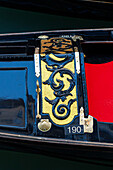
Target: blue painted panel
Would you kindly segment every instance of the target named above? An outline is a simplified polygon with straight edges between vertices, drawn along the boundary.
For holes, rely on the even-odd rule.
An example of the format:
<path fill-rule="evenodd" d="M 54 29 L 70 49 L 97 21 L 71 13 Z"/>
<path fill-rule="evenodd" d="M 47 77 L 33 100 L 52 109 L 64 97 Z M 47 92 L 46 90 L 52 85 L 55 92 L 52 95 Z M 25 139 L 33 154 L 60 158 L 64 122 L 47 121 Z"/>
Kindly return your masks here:
<path fill-rule="evenodd" d="M 34 71 L 34 62 L 32 61 L 23 62 L 19 61 L 20 62 L 14 61 L 10 62 L 0 62 L 0 127 L 11 127 L 15 128 L 24 129 L 32 122 L 33 124 L 33 117 L 35 113 L 34 113 L 32 107 L 30 111 L 29 106 L 30 101 L 32 104 L 30 105 L 33 105 L 33 100 L 35 106 L 36 90 L 35 92 L 36 87 L 36 83 Z M 28 118 L 29 116 L 29 120 Z"/>
<path fill-rule="evenodd" d="M 1 125 L 6 126 L 4 125 L 13 126 L 25 127 L 25 119 L 26 119 L 25 115 L 27 104 L 27 90 L 26 83 L 27 79 L 26 74 L 26 69 L 24 68 L 20 69 L 22 70 L 16 69 L 12 70 L 4 69 L 6 70 L 1 69 L 0 72 L 0 82 L 1 80 L 0 87 L 1 85 L 0 92 L 0 127 Z"/>

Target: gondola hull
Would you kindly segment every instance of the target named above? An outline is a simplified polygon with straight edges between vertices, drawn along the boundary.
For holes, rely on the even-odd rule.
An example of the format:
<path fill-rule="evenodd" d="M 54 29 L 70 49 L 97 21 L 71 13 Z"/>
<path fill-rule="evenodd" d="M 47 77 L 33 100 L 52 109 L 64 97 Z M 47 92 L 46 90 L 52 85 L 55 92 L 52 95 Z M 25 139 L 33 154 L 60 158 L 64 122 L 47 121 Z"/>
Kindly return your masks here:
<path fill-rule="evenodd" d="M 113 57 L 112 53 L 113 35 L 113 29 L 100 29 L 96 30 L 78 30 L 41 32 L 9 34 L 0 34 L 0 77 L 1 81 L 0 104 L 0 137 L 1 149 L 11 149 L 19 151 L 38 153 L 46 155 L 55 156 L 73 160 L 84 159 L 84 158 L 92 161 L 97 160 L 113 160 L 113 141 L 112 100 L 112 65 Z M 111 79 L 107 78 L 106 74 L 107 70 Z M 100 93 L 102 85 L 105 90 Z M 105 80 L 105 82 L 99 87 L 100 83 Z M 104 104 L 99 104 L 100 100 Z M 99 78 L 97 80 L 98 74 L 100 74 Z M 107 93 L 104 92 L 107 88 Z"/>

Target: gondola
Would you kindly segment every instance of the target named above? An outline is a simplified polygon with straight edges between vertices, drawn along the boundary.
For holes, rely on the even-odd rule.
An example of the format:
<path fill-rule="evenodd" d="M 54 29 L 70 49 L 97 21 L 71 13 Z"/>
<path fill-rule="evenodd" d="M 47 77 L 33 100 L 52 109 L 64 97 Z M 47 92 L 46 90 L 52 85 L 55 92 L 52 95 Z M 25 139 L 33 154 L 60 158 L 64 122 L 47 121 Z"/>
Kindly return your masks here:
<path fill-rule="evenodd" d="M 30 152 L 61 157 L 68 159 L 81 159 L 86 158 L 89 160 L 113 160 L 113 103 L 113 49 L 113 29 L 93 29 L 71 30 L 63 30 L 20 33 L 0 34 L 0 115 L 0 148 L 8 149 L 25 152 Z"/>

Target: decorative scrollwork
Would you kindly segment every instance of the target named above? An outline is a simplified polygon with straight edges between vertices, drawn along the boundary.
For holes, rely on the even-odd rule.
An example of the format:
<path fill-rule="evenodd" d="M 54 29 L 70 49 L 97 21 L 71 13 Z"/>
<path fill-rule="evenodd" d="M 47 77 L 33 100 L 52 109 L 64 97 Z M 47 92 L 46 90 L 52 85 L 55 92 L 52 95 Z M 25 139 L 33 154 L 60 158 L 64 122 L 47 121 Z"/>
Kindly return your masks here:
<path fill-rule="evenodd" d="M 52 53 L 55 54 L 64 54 L 73 52 L 72 44 L 70 40 L 71 39 L 57 38 L 49 38 L 51 39 L 43 40 L 41 42 L 42 49 L 41 47 L 41 53 L 48 54 Z"/>
<path fill-rule="evenodd" d="M 72 61 L 74 58 L 74 54 L 73 53 L 71 54 L 62 55 L 64 54 L 57 55 L 56 53 L 56 55 L 52 55 L 48 54 L 43 57 L 42 56 L 42 60 L 46 63 L 47 63 L 48 66 L 53 66 L 52 67 L 52 69 L 48 69 L 50 68 L 48 67 L 47 68 L 48 71 L 52 71 L 52 73 L 55 69 L 62 68 L 68 63 Z M 59 59 L 63 59 L 61 60 L 59 62 Z"/>
<path fill-rule="evenodd" d="M 62 69 L 58 69 L 53 72 L 49 78 L 49 79 L 42 83 L 50 85 L 51 87 L 54 91 L 54 95 L 58 97 L 71 95 L 71 93 L 69 93 L 73 90 L 75 83 L 75 77 L 73 73 L 69 70 L 64 68 L 60 68 Z M 58 87 L 54 80 L 54 78 L 57 73 L 60 73 L 60 76 L 63 77 L 64 77 L 64 74 L 66 74 L 70 76 L 71 78 L 72 79 L 67 78 L 68 82 L 70 82 L 70 85 L 68 89 L 63 91 L 64 85 L 63 81 L 58 79 L 55 80 L 59 83 L 59 85 Z"/>
<path fill-rule="evenodd" d="M 43 97 L 44 101 L 43 101 L 47 107 L 45 107 L 46 113 L 48 113 L 50 109 L 51 108 L 51 113 L 49 113 L 50 117 L 54 123 L 59 124 L 57 125 L 62 125 L 70 123 L 77 114 L 76 112 L 77 104 L 73 105 L 75 103 L 76 99 L 76 90 L 75 85 L 76 80 L 74 70 L 74 55 L 71 41 L 67 39 L 52 39 L 54 38 L 47 40 L 43 40 L 42 44 L 41 55 L 42 64 L 44 61 L 44 74 L 43 79 L 46 81 L 43 81 L 43 86 L 44 93 L 42 94 L 46 95 Z M 48 89 L 53 91 L 50 92 L 53 93 L 48 95 L 44 87 L 46 87 L 49 86 Z M 70 64 L 69 63 L 73 64 L 69 66 L 73 67 L 71 68 L 66 64 Z M 72 107 L 75 112 L 74 114 L 71 109 Z M 49 106 L 46 104 L 48 102 Z M 47 79 L 45 78 L 47 75 Z M 51 104 L 52 108 L 50 107 Z"/>
<path fill-rule="evenodd" d="M 72 100 L 74 99 L 69 100 L 68 105 L 62 104 L 61 104 L 57 107 L 57 105 L 59 102 L 60 98 L 58 97 L 53 100 L 49 100 L 46 96 L 45 99 L 45 100 L 51 104 L 53 105 L 52 108 L 52 112 L 54 116 L 58 119 L 62 120 L 67 118 L 70 114 L 70 109 L 71 111 L 70 107 L 73 103 L 74 101 L 75 103 L 76 99 Z M 57 112 L 55 112 L 56 108 L 56 106 L 57 108 Z"/>

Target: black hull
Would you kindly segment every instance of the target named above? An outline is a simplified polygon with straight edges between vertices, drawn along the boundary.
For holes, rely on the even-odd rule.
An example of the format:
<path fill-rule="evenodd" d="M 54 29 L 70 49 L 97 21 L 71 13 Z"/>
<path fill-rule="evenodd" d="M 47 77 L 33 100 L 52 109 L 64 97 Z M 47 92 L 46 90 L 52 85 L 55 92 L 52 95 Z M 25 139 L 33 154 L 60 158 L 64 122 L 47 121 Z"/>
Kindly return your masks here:
<path fill-rule="evenodd" d="M 87 55 L 87 62 L 91 62 L 88 60 L 92 60 L 92 63 L 99 62 L 101 57 L 101 63 L 113 61 L 112 49 L 113 39 L 113 29 L 99 29 L 95 30 L 87 30 L 59 31 L 37 32 L 30 33 L 8 34 L 0 34 L 1 52 L 0 56 L 1 64 L 1 79 L 4 72 L 5 78 L 9 74 L 9 77 L 14 76 L 14 80 L 20 75 L 19 84 L 16 85 L 17 91 L 21 84 L 22 95 L 20 100 L 20 92 L 18 92 L 19 99 L 17 101 L 8 88 L 9 95 L 12 95 L 9 100 L 2 98 L 0 108 L 4 119 L 3 120 L 1 118 L 0 145 L 0 149 L 5 149 L 23 152 L 28 152 L 40 154 L 73 160 L 84 160 L 92 162 L 96 161 L 100 161 L 100 162 L 105 160 L 109 162 L 113 160 L 113 124 L 103 124 L 94 119 L 94 129 L 93 133 L 86 133 L 78 135 L 78 134 L 74 135 L 66 136 L 67 134 L 63 133 L 65 129 L 59 129 L 53 125 L 53 131 L 45 133 L 39 131 L 37 126 L 37 122 L 35 119 L 35 113 L 33 107 L 36 100 L 36 88 L 34 80 L 34 89 L 33 93 L 31 84 L 33 75 L 35 77 L 33 61 L 34 63 L 34 53 L 35 47 L 39 46 L 40 42 L 39 35 L 47 35 L 53 37 L 61 36 L 70 38 L 75 35 L 84 37 L 84 41 L 81 42 L 83 49 Z M 93 60 L 90 56 L 90 54 L 97 54 L 98 48 L 103 52 L 102 55 Z M 26 67 L 32 72 L 29 75 L 29 82 L 26 81 Z M 4 87 L 5 81 L 3 84 L 3 93 L 7 98 L 7 95 Z M 27 86 L 32 93 L 29 96 L 27 93 Z M 105 58 L 104 54 L 108 54 L 109 49 L 110 57 Z M 26 118 L 26 122 L 25 126 L 24 115 L 28 116 L 28 121 Z M 27 103 L 29 107 L 28 108 L 28 112 L 26 109 Z M 14 72 L 16 69 L 16 75 L 13 75 Z M 28 97 L 28 102 L 26 99 L 26 94 Z M 7 54 L 4 49 L 7 48 Z M 8 65 L 12 63 L 12 67 Z M 76 119 L 75 126 L 78 120 Z M 22 94 L 24 90 L 24 95 Z M 21 112 L 18 111 L 19 108 Z M 13 113 L 10 117 L 9 115 Z M 11 72 L 9 73 L 9 69 Z M 20 81 L 22 78 L 22 82 Z M 4 114 L 6 115 L 4 118 Z M 5 119 L 5 123 L 3 123 Z M 46 117 L 43 118 L 46 119 Z"/>
<path fill-rule="evenodd" d="M 93 163 L 98 163 L 100 164 L 103 160 L 103 165 L 104 163 L 105 160 L 105 166 L 108 162 L 109 166 L 111 164 L 112 166 L 113 156 L 113 145 L 112 143 L 106 144 L 108 143 L 90 142 L 78 141 L 68 140 L 58 139 L 48 138 L 32 137 L 22 136 L 6 134 L 2 134 L 1 136 L 0 134 L 0 149 L 10 150 L 18 152 L 24 152 L 29 153 L 40 154 L 44 155 L 49 156 L 71 160 L 75 160 L 88 162 Z"/>

